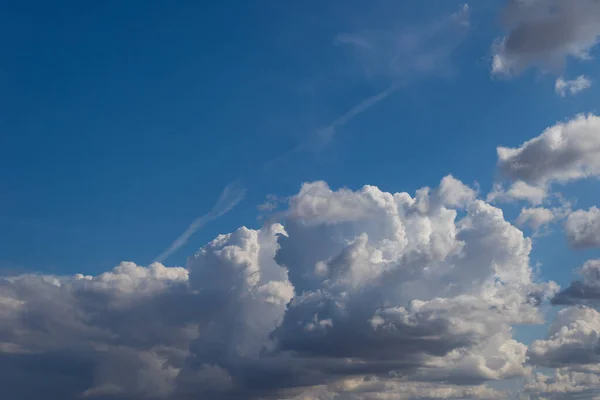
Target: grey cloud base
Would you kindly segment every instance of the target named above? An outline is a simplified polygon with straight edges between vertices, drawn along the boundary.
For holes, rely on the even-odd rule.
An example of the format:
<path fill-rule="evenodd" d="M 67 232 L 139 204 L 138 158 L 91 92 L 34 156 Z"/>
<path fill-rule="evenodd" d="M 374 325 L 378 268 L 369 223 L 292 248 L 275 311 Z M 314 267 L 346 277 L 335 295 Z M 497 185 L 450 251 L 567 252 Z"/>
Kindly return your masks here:
<path fill-rule="evenodd" d="M 505 398 L 506 394 L 484 386 L 485 382 L 529 375 L 525 346 L 512 338 L 511 324 L 543 322 L 537 307 L 541 299 L 555 295 L 556 285 L 536 282 L 529 263 L 531 241 L 503 217 L 502 211 L 476 198 L 475 191 L 448 175 L 436 189 L 423 188 L 414 195 L 383 192 L 369 185 L 358 191 L 330 189 L 324 182 L 307 183 L 290 201 L 283 226 L 275 223 L 256 230 L 242 228 L 229 235 L 220 235 L 187 261 L 187 268 L 169 268 L 157 263 L 144 267 L 127 262 L 106 273 L 92 277 L 19 276 L 0 280 L 0 363 L 2 384 L 14 399 L 36 399 L 44 392 L 56 394 L 57 399 L 95 398 L 104 399 L 374 399 L 393 395 L 395 399 L 468 398 Z"/>
<path fill-rule="evenodd" d="M 584 264 L 578 271 L 583 279 L 573 282 L 570 286 L 558 293 L 556 297 L 552 299 L 552 303 L 560 305 L 586 305 L 595 306 L 600 305 L 600 260 L 587 260 Z"/>

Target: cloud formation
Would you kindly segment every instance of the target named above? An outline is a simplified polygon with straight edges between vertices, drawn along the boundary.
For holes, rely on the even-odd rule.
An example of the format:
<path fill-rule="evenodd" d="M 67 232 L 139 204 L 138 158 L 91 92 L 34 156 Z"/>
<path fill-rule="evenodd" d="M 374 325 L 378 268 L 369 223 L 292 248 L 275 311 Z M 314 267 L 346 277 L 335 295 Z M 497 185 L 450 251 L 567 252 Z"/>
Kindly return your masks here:
<path fill-rule="evenodd" d="M 600 395 L 600 369 L 597 365 L 600 361 L 600 313 L 592 308 L 579 306 L 575 306 L 561 310 L 549 328 L 546 339 L 534 341 L 529 347 L 528 356 L 531 363 L 540 366 L 555 368 L 553 376 L 538 373 L 528 378 L 525 387 L 525 392 L 537 399 L 569 399 L 573 398 L 594 399 Z"/>
<path fill-rule="evenodd" d="M 418 27 L 402 27 L 387 29 L 371 29 L 348 33 L 342 33 L 336 36 L 335 43 L 353 49 L 358 63 L 369 78 L 382 78 L 396 82 L 417 77 L 423 74 L 439 74 L 448 66 L 452 53 L 462 42 L 469 30 L 470 10 L 468 4 L 463 4 L 457 12 L 443 16 Z"/>
<path fill-rule="evenodd" d="M 534 208 L 523 208 L 520 213 L 516 220 L 516 222 L 519 226 L 523 226 L 527 225 L 536 231 L 542 227 L 548 225 L 556 218 L 552 210 L 542 207 L 536 207 Z"/>
<path fill-rule="evenodd" d="M 571 285 L 562 291 L 552 300 L 554 304 L 585 304 L 596 305 L 600 300 L 600 260 L 589 260 L 577 271 L 583 279 L 572 282 Z"/>
<path fill-rule="evenodd" d="M 566 399 L 597 399 L 600 392 L 598 388 L 600 385 L 600 377 L 597 373 L 574 370 L 569 368 L 559 368 L 554 371 L 554 374 L 550 376 L 540 373 L 535 374 L 535 376 L 527 381 L 524 392 L 528 394 L 532 398 L 542 400 L 557 399 L 555 400 Z"/>
<path fill-rule="evenodd" d="M 585 76 L 582 75 L 572 80 L 565 80 L 561 77 L 557 78 L 555 85 L 555 92 L 562 97 L 569 95 L 574 95 L 582 91 L 591 87 L 592 82 Z"/>
<path fill-rule="evenodd" d="M 576 1 L 562 0 L 509 0 L 503 14 L 502 20 L 507 32 L 506 36 L 498 40 L 493 46 L 493 52 L 492 73 L 502 75 L 517 75 L 531 67 L 535 67 L 545 70 L 561 71 L 568 57 L 583 60 L 589 58 L 591 49 L 595 47 L 600 37 L 600 3 L 595 0 L 580 0 Z"/>
<path fill-rule="evenodd" d="M 288 202 L 283 225 L 270 223 L 258 230 L 241 228 L 230 234 L 219 236 L 188 259 L 186 269 L 154 263 L 146 268 L 127 262 L 102 275 L 65 278 L 35 275 L 0 279 L 0 381 L 4 391 L 20 399 L 76 399 L 80 398 L 123 399 L 315 399 L 375 399 L 395 394 L 400 387 L 405 399 L 466 398 L 504 398 L 505 394 L 484 386 L 485 382 L 529 375 L 527 348 L 512 337 L 511 324 L 543 322 L 537 306 L 557 290 L 555 284 L 536 282 L 530 264 L 531 241 L 505 219 L 501 210 L 477 198 L 476 191 L 449 175 L 435 188 L 422 188 L 414 194 L 385 192 L 371 185 L 356 191 L 345 189 L 333 190 L 324 182 L 306 183 Z"/>
<path fill-rule="evenodd" d="M 583 248 L 600 247 L 600 209 L 594 206 L 587 210 L 578 210 L 570 214 L 565 224 L 565 230 L 568 240 L 570 246 L 574 248 Z"/>
<path fill-rule="evenodd" d="M 488 196 L 488 201 L 514 199 L 527 200 L 534 204 L 539 204 L 547 195 L 551 185 L 556 184 L 563 184 L 582 179 L 600 176 L 600 118 L 594 114 L 585 115 L 581 114 L 566 122 L 561 122 L 548 128 L 539 136 L 527 141 L 517 148 L 497 147 L 498 160 L 497 167 L 502 177 L 512 182 L 507 189 L 498 184 Z"/>
<path fill-rule="evenodd" d="M 529 347 L 528 355 L 532 363 L 549 367 L 561 367 L 584 364 L 595 364 L 600 362 L 600 349 L 598 340 L 600 332 L 600 313 L 591 308 L 575 306 L 560 311 L 550 327 L 546 339 L 534 341 Z"/>

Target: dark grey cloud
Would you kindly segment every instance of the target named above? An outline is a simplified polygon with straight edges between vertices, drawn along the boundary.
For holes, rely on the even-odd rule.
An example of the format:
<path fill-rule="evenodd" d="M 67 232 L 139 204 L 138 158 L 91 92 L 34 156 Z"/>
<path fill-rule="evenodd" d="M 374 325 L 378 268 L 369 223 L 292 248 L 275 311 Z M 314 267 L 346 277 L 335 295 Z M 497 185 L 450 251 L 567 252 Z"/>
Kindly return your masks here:
<path fill-rule="evenodd" d="M 600 298 L 600 260 L 587 260 L 584 264 L 578 271 L 579 275 L 584 279 L 572 282 L 570 286 L 558 293 L 556 297 L 551 300 L 555 304 L 569 305 L 584 304 L 599 304 Z"/>
<path fill-rule="evenodd" d="M 440 17 L 420 26 L 406 27 L 393 27 L 389 29 L 367 29 L 355 32 L 341 33 L 335 37 L 335 44 L 350 48 L 357 59 L 356 63 L 369 78 L 390 80 L 397 82 L 402 82 L 418 78 L 424 75 L 442 75 L 447 74 L 451 61 L 451 56 L 464 40 L 470 28 L 470 10 L 468 5 L 464 4 L 454 13 Z"/>
<path fill-rule="evenodd" d="M 507 32 L 506 36 L 498 40 L 493 47 L 494 56 L 492 67 L 492 73 L 509 75 L 518 74 L 530 67 L 536 67 L 546 70 L 558 71 L 562 69 L 568 57 L 587 59 L 591 50 L 598 42 L 600 35 L 600 3 L 596 0 L 509 0 L 502 16 L 502 20 Z"/>

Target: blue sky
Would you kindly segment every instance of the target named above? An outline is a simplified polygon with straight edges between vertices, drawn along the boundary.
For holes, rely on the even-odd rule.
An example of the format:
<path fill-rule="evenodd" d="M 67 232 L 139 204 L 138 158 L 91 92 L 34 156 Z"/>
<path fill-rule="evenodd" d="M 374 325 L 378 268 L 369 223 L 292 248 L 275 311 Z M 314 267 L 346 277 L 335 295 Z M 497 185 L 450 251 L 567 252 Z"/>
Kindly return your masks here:
<path fill-rule="evenodd" d="M 291 148 L 397 78 L 407 81 L 399 91 L 341 128 L 338 137 L 322 154 L 302 154 L 280 169 L 255 180 L 244 202 L 228 216 L 212 223 L 191 239 L 190 246 L 169 260 L 181 264 L 185 256 L 218 233 L 228 232 L 240 223 L 255 226 L 256 207 L 265 194 L 290 195 L 304 182 L 322 178 L 335 187 L 357 188 L 368 182 L 394 192 L 432 185 L 449 172 L 466 182 L 479 181 L 485 190 L 495 169 L 495 146 L 515 146 L 540 133 L 542 129 L 577 112 L 594 111 L 595 87 L 577 97 L 564 99 L 553 95 L 552 77 L 531 73 L 510 82 L 489 78 L 490 44 L 499 33 L 497 17 L 502 1 L 472 8 L 472 30 L 435 77 L 416 72 L 407 76 L 367 76 L 364 65 L 348 49 L 334 43 L 338 34 L 369 29 L 415 29 L 458 9 L 462 2 L 430 1 L 421 4 L 381 1 L 366 8 L 363 1 L 291 4 L 227 2 L 209 6 L 188 2 L 135 2 L 93 4 L 67 1 L 62 7 L 47 4 L 11 3 L 2 17 L 5 57 L 10 61 L 3 66 L 2 172 L 4 187 L 1 203 L 3 268 L 60 272 L 96 272 L 127 258 L 149 263 L 160 248 L 167 246 L 193 218 L 209 210 L 224 186 L 230 181 Z M 574 67 L 575 73 L 593 73 L 595 62 Z"/>
<path fill-rule="evenodd" d="M 187 258 L 216 236 L 242 227 L 261 229 L 263 213 L 257 208 L 270 195 L 283 199 L 298 193 L 303 182 L 326 181 L 330 188 L 359 190 L 364 184 L 373 185 L 385 192 L 414 192 L 424 186 L 435 188 L 448 173 L 477 190 L 483 200 L 497 182 L 507 182 L 498 167 L 497 146 L 516 148 L 557 123 L 569 121 L 580 113 L 598 113 L 597 35 L 577 41 L 589 59 L 567 52 L 509 55 L 510 43 L 498 45 L 514 25 L 502 23 L 501 17 L 515 1 L 493 1 L 469 4 L 451 0 L 405 1 L 330 1 L 278 2 L 274 1 L 172 2 L 131 0 L 126 2 L 6 2 L 0 17 L 0 28 L 4 62 L 0 70 L 1 107 L 0 134 L 0 274 L 97 275 L 127 260 L 147 266 L 169 247 L 195 219 L 210 212 L 225 187 L 235 180 L 246 196 L 227 213 L 209 221 L 163 261 L 167 266 L 185 266 Z M 554 280 L 565 289 L 575 276 L 574 269 L 600 254 L 596 245 L 577 250 L 569 246 L 560 220 L 538 234 L 528 227 L 521 228 L 533 241 L 530 264 L 540 263 L 539 281 Z M 573 179 L 565 185 L 548 177 L 549 190 L 562 193 L 574 209 L 588 209 L 597 202 L 600 186 L 596 179 Z M 572 95 L 561 96 L 555 89 L 556 78 L 573 79 L 583 75 L 592 85 Z M 527 201 L 495 202 L 513 224 Z M 526 344 L 545 333 L 547 323 L 517 332 Z M 514 63 L 500 71 L 493 71 L 494 55 Z M 336 129 L 330 140 L 319 142 L 320 135 L 334 124 Z M 385 95 L 363 109 L 359 107 L 387 90 Z M 527 24 L 525 11 L 512 24 Z M 546 200 L 543 207 L 558 207 L 556 200 Z"/>

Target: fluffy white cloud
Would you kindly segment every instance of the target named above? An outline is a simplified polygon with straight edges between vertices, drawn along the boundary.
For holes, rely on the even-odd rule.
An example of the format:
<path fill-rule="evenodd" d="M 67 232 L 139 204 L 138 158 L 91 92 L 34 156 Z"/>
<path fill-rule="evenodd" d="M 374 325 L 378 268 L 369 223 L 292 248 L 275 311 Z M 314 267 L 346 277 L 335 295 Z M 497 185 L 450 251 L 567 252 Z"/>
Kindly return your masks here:
<path fill-rule="evenodd" d="M 506 36 L 495 43 L 493 47 L 493 54 L 492 72 L 496 74 L 511 75 L 518 74 L 530 67 L 538 67 L 545 70 L 557 70 L 563 67 L 567 57 L 573 57 L 579 59 L 588 59 L 590 50 L 597 44 L 600 34 L 600 26 L 597 22 L 600 18 L 600 4 L 595 0 L 509 0 L 503 15 L 503 22 L 508 32 Z"/>
<path fill-rule="evenodd" d="M 578 210 L 570 214 L 565 224 L 565 229 L 569 243 L 572 247 L 577 248 L 600 247 L 600 209 L 594 206 L 587 210 Z"/>
<path fill-rule="evenodd" d="M 441 180 L 439 188 L 435 192 L 435 198 L 442 204 L 448 207 L 463 207 L 476 198 L 477 192 L 451 175 L 448 175 Z"/>
<path fill-rule="evenodd" d="M 189 259 L 186 268 L 168 268 L 158 263 L 145 268 L 127 262 L 102 275 L 73 277 L 25 276 L 0 280 L 0 385 L 19 399 L 39 398 L 46 391 L 58 399 L 92 398 L 113 399 L 129 398 L 183 400 L 193 399 L 328 398 L 350 399 L 413 398 L 503 398 L 503 394 L 483 386 L 486 381 L 529 375 L 525 346 L 512 338 L 511 324 L 543 322 L 537 307 L 541 300 L 555 294 L 556 285 L 535 283 L 529 260 L 531 241 L 505 219 L 501 210 L 477 198 L 475 191 L 449 175 L 435 189 L 421 188 L 413 197 L 407 193 L 388 193 L 369 185 L 357 191 L 345 189 L 331 190 L 325 182 L 306 183 L 289 202 L 284 225 L 268 224 L 259 230 L 241 228 L 229 235 L 220 235 Z M 17 383 L 28 380 L 36 383 L 33 388 Z"/>
<path fill-rule="evenodd" d="M 551 223 L 555 218 L 555 216 L 552 210 L 542 207 L 537 207 L 533 208 L 523 208 L 517 218 L 516 222 L 519 226 L 523 226 L 527 225 L 533 229 L 536 230 Z"/>
<path fill-rule="evenodd" d="M 321 182 L 307 184 L 292 200 L 286 227 L 289 237 L 282 240 L 277 260 L 289 268 L 291 281 L 301 295 L 292 300 L 281 326 L 274 332 L 281 348 L 304 357 L 352 358 L 361 360 L 360 371 L 375 373 L 386 364 L 419 380 L 483 381 L 525 375 L 525 346 L 511 339 L 510 323 L 540 321 L 536 308 L 537 297 L 547 289 L 533 283 L 529 262 L 530 240 L 505 220 L 500 210 L 474 198 L 474 193 L 448 176 L 436 190 L 420 189 L 414 198 L 406 193 L 390 194 L 368 185 L 358 192 L 345 190 L 333 191 Z M 453 207 L 465 206 L 466 215 L 459 220 Z M 313 370 L 325 368 L 315 363 Z M 308 242 L 312 252 L 305 253 Z"/>
<path fill-rule="evenodd" d="M 539 186 L 531 185 L 523 181 L 518 180 L 506 188 L 501 184 L 495 184 L 491 192 L 488 194 L 487 199 L 490 202 L 512 202 L 518 200 L 527 201 L 535 205 L 541 204 L 547 196 L 548 189 L 543 185 Z"/>
<path fill-rule="evenodd" d="M 555 85 L 555 92 L 561 96 L 561 97 L 565 97 L 567 94 L 574 95 L 590 87 L 591 87 L 592 82 L 586 77 L 582 75 L 572 80 L 565 80 L 561 77 L 557 78 Z"/>
<path fill-rule="evenodd" d="M 526 142 L 518 148 L 498 147 L 498 169 L 510 178 L 536 184 L 551 182 L 565 182 L 600 175 L 600 118 L 594 115 L 579 115 L 565 123 L 559 123 L 547 129 L 539 136 Z"/>
<path fill-rule="evenodd" d="M 594 115 L 577 115 L 571 120 L 548 128 L 540 135 L 524 143 L 519 148 L 497 147 L 498 161 L 497 165 L 502 176 L 513 182 L 507 190 L 498 184 L 488 196 L 488 200 L 526 199 L 535 204 L 539 204 L 547 195 L 550 185 L 557 183 L 565 183 L 581 179 L 600 176 L 600 118 Z"/>

